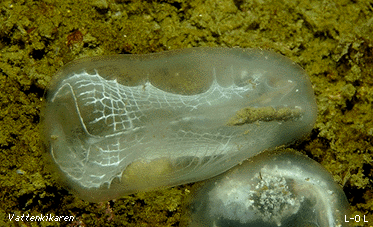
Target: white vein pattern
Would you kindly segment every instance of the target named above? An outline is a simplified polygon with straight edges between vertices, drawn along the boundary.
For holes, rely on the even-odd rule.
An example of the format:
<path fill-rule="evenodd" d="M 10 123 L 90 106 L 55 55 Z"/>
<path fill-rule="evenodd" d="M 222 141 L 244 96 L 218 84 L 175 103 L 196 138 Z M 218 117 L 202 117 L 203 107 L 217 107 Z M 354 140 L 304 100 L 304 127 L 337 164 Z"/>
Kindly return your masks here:
<path fill-rule="evenodd" d="M 211 121 L 206 118 L 206 107 L 219 106 L 235 98 L 243 99 L 254 87 L 250 84 L 240 87 L 234 84 L 228 87 L 221 87 L 215 79 L 211 86 L 206 92 L 195 95 L 182 95 L 166 92 L 153 86 L 150 82 L 137 86 L 125 86 L 120 84 L 115 80 L 106 80 L 96 73 L 92 75 L 85 72 L 79 74 L 75 74 L 62 81 L 60 88 L 52 100 L 65 96 L 67 91 L 72 94 L 84 133 L 80 131 L 71 146 L 67 147 L 71 158 L 65 161 L 56 160 L 64 172 L 87 187 L 98 187 L 105 182 L 109 183 L 115 177 L 120 176 L 124 168 L 137 158 L 144 160 L 150 160 L 161 157 L 165 157 L 174 160 L 184 156 L 193 157 L 191 163 L 201 162 L 201 158 L 210 157 L 210 162 L 227 151 L 235 152 L 237 145 L 231 143 L 233 137 L 243 132 L 241 130 L 228 130 L 226 125 L 216 123 L 217 127 L 213 129 L 204 128 L 204 123 Z M 163 112 L 175 119 L 167 127 L 172 129 L 162 129 L 160 122 L 164 121 Z M 165 130 L 161 140 L 152 138 L 157 130 L 161 133 Z M 193 164 L 193 170 L 197 171 L 200 166 Z M 162 112 L 157 116 L 152 116 L 158 110 Z M 97 172 L 98 167 L 106 170 Z M 92 110 L 88 112 L 83 111 L 82 108 Z M 142 154 L 139 154 L 138 148 L 142 148 Z M 209 113 L 214 114 L 213 107 Z M 188 124 L 193 126 L 183 126 Z M 175 163 L 176 166 L 181 164 Z"/>

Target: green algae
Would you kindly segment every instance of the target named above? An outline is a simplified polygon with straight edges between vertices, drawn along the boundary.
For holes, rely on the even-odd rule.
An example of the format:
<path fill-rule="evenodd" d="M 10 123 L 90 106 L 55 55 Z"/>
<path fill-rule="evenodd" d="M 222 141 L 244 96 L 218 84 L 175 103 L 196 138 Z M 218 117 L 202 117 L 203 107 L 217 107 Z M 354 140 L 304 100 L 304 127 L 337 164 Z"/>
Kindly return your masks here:
<path fill-rule="evenodd" d="M 90 204 L 75 198 L 62 188 L 44 164 L 39 124 L 44 92 L 52 76 L 64 64 L 79 57 L 120 53 L 145 53 L 197 46 L 229 46 L 269 48 L 288 56 L 302 66 L 310 74 L 317 100 L 319 116 L 310 138 L 292 147 L 304 152 L 327 168 L 333 175 L 336 181 L 342 185 L 351 204 L 353 215 L 365 215 L 369 225 L 373 224 L 373 149 L 372 145 L 373 135 L 372 105 L 373 101 L 373 33 L 372 4 L 368 1 L 266 1 L 225 0 L 221 1 L 149 1 L 103 0 L 59 1 L 50 0 L 38 1 L 28 0 L 12 1 L 0 2 L 0 172 L 0 194 L 3 202 L 0 206 L 0 226 L 9 226 L 107 226 L 111 225 L 134 226 L 177 226 L 180 221 L 181 203 L 188 198 L 189 185 L 129 196 L 108 203 Z M 10 222 L 7 216 L 13 213 L 18 215 L 27 214 L 34 215 L 47 214 L 76 216 L 75 222 Z M 355 226 L 364 226 L 364 223 L 355 223 Z"/>

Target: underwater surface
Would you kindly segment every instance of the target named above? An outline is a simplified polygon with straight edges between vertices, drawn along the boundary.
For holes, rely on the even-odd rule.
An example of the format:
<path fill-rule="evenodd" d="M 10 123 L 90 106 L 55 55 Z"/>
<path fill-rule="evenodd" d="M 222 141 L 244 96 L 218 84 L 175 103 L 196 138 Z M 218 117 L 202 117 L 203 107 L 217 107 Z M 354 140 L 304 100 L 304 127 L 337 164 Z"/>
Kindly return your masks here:
<path fill-rule="evenodd" d="M 373 224 L 373 192 L 372 188 L 373 170 L 373 123 L 372 119 L 373 85 L 373 1 L 280 1 L 242 0 L 232 1 L 127 1 L 123 0 L 67 1 L 1 1 L 0 6 L 0 137 L 0 194 L 3 201 L 0 205 L 0 226 L 108 226 L 112 225 L 135 226 L 181 226 L 184 203 L 190 199 L 191 192 L 198 188 L 200 183 L 184 185 L 152 192 L 130 195 L 113 201 L 100 203 L 88 203 L 72 195 L 63 187 L 44 157 L 46 150 L 43 146 L 41 134 L 41 110 L 44 104 L 44 93 L 53 75 L 66 63 L 82 57 L 115 54 L 142 54 L 202 46 L 255 48 L 270 49 L 286 56 L 301 66 L 309 75 L 315 92 L 318 109 L 318 117 L 312 133 L 306 138 L 290 146 L 321 164 L 333 175 L 334 179 L 343 189 L 351 206 L 351 217 L 361 216 L 361 220 L 352 226 L 368 226 Z M 36 222 L 14 219 L 23 216 L 51 215 L 55 218 Z M 74 221 L 67 220 L 55 216 L 74 216 Z M 187 89 L 193 89 L 193 83 L 184 80 Z"/>

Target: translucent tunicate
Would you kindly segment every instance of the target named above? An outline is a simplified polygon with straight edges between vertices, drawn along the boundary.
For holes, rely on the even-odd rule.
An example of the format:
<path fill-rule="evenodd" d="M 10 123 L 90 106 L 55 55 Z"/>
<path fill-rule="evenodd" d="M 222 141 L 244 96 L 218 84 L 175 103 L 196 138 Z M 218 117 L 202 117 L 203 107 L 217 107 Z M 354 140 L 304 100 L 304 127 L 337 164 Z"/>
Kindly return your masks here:
<path fill-rule="evenodd" d="M 263 150 L 290 143 L 311 131 L 316 118 L 317 109 L 311 84 L 305 71 L 287 58 L 274 52 L 256 49 L 226 48 L 192 48 L 145 55 L 126 55 L 104 56 L 81 59 L 68 64 L 61 69 L 53 79 L 47 92 L 45 108 L 43 112 L 43 120 L 45 141 L 52 160 L 69 189 L 83 199 L 95 202 L 112 199 L 131 193 L 203 180 L 218 175 Z"/>
<path fill-rule="evenodd" d="M 201 226 L 208 227 L 274 227 L 278 226 L 295 227 L 305 226 L 320 227 L 337 227 L 348 226 L 348 222 L 344 221 L 346 217 L 350 217 L 348 201 L 341 187 L 335 182 L 331 174 L 318 163 L 303 155 L 290 150 L 284 151 L 264 152 L 220 175 L 207 181 L 204 186 L 192 195 L 193 199 L 190 205 L 190 213 L 191 221 L 188 226 L 193 227 Z"/>

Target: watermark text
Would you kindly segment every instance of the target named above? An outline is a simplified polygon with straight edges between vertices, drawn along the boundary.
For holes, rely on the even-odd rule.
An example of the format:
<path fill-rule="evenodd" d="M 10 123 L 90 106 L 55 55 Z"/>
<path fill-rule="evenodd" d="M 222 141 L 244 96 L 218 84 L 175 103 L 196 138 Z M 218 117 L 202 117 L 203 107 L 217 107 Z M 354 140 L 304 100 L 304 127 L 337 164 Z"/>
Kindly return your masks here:
<path fill-rule="evenodd" d="M 355 215 L 354 217 L 348 218 L 345 214 L 345 222 L 351 222 L 349 221 L 354 222 L 358 222 L 362 221 L 365 222 L 369 222 L 367 221 L 366 221 L 365 216 L 364 214 L 362 218 L 360 215 Z"/>
<path fill-rule="evenodd" d="M 9 221 L 13 221 L 13 220 L 18 222 L 20 221 L 24 222 L 23 221 L 29 222 L 30 220 L 31 222 L 36 221 L 43 222 L 41 221 L 46 221 L 50 222 L 55 221 L 59 221 L 57 222 L 64 221 L 69 222 L 74 221 L 74 216 L 53 215 L 52 214 L 42 215 L 44 214 L 37 215 L 23 214 L 21 215 L 9 214 Z"/>

